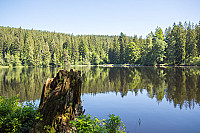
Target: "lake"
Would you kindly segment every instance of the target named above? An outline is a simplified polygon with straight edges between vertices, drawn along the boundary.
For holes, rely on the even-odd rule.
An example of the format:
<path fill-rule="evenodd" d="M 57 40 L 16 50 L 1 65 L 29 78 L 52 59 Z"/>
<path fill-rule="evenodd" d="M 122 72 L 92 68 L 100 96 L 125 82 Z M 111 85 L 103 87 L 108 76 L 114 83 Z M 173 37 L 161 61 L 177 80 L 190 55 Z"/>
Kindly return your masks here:
<path fill-rule="evenodd" d="M 145 67 L 98 67 L 85 66 L 81 67 L 72 67 L 77 70 L 81 70 L 82 74 L 82 96 L 81 96 L 83 108 L 86 110 L 84 114 L 90 114 L 100 119 L 108 118 L 108 114 L 112 114 L 119 115 L 126 126 L 126 131 L 130 133 L 178 133 L 176 132 L 185 133 L 200 133 L 200 67 L 169 67 L 165 68 Z M 0 96 L 15 96 L 19 93 L 20 102 L 29 101 L 35 102 L 38 106 L 43 85 L 48 77 L 54 77 L 60 68 L 29 68 L 24 67 L 20 68 L 0 68 Z M 71 69 L 70 67 L 65 69 Z"/>

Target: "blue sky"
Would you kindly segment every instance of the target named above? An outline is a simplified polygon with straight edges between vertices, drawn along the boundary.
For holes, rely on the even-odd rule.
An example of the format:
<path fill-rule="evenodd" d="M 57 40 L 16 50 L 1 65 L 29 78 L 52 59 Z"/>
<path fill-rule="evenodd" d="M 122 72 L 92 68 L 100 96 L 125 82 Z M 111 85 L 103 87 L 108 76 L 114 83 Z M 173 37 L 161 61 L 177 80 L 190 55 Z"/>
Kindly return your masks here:
<path fill-rule="evenodd" d="M 200 20 L 200 0 L 0 0 L 0 26 L 21 27 L 25 29 L 31 29 L 53 31 L 66 33 L 81 34 L 92 34 L 115 35 L 119 35 L 121 31 L 127 35 L 132 36 L 135 34 L 139 36 L 141 35 L 144 37 L 152 31 L 154 32 L 156 27 L 159 26 L 164 30 L 168 27 L 173 25 L 174 22 L 178 23 L 179 21 L 183 22 L 188 21 L 194 22 L 196 25 Z"/>

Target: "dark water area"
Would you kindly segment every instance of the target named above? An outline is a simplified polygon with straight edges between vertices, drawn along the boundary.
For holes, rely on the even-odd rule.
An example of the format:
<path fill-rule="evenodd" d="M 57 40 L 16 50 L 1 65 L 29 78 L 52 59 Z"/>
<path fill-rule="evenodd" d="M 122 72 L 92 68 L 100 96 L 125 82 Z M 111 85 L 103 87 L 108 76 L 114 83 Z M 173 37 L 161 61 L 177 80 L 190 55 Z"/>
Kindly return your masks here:
<path fill-rule="evenodd" d="M 184 133 L 200 133 L 200 67 L 170 67 L 166 68 L 144 67 L 131 67 L 127 68 L 119 67 L 93 67 L 85 66 L 83 67 L 76 67 L 75 70 L 81 70 L 83 83 L 82 86 L 82 96 L 81 96 L 83 107 L 86 111 L 85 113 L 93 114 L 91 116 L 97 116 L 97 118 L 102 119 L 107 118 L 107 114 L 112 114 L 119 115 L 122 120 L 127 127 L 126 131 L 132 133 L 175 133 L 179 132 Z M 21 102 L 26 101 L 32 101 L 38 104 L 41 94 L 43 85 L 48 77 L 54 77 L 57 72 L 58 72 L 59 68 L 0 68 L 0 95 L 9 97 L 19 95 Z"/>

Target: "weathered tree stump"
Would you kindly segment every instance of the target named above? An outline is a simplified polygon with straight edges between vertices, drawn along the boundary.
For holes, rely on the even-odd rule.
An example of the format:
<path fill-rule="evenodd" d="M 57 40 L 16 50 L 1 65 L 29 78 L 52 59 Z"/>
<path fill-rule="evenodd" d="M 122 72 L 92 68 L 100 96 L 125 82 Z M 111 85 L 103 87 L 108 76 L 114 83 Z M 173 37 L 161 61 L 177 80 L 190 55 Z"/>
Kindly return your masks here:
<path fill-rule="evenodd" d="M 68 132 L 69 130 L 69 121 L 80 115 L 82 111 L 81 98 L 80 100 L 81 92 L 81 72 L 79 71 L 74 71 L 71 69 L 69 73 L 67 70 L 59 70 L 55 78 L 48 78 L 46 82 L 46 84 L 44 84 L 39 107 L 38 111 L 41 115 L 43 120 L 41 121 L 37 120 L 34 125 L 30 132 L 45 132 L 48 128 L 57 132 Z"/>

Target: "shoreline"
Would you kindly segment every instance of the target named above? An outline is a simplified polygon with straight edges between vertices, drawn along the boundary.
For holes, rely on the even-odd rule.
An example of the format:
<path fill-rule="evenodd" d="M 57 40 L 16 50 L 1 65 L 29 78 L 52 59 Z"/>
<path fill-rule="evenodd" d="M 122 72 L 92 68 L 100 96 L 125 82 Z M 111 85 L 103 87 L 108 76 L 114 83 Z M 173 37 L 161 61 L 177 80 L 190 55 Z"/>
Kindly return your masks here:
<path fill-rule="evenodd" d="M 151 65 L 141 65 L 125 64 L 103 64 L 101 65 L 67 65 L 70 67 L 85 67 L 90 66 L 105 67 L 200 67 L 200 65 L 167 65 L 163 64 Z M 65 66 L 58 66 L 54 67 L 54 66 L 43 67 L 27 66 L 11 66 L 13 67 L 7 66 L 0 66 L 0 68 L 22 68 L 26 67 L 39 68 L 49 68 L 47 67 L 56 68 L 61 68 Z"/>

